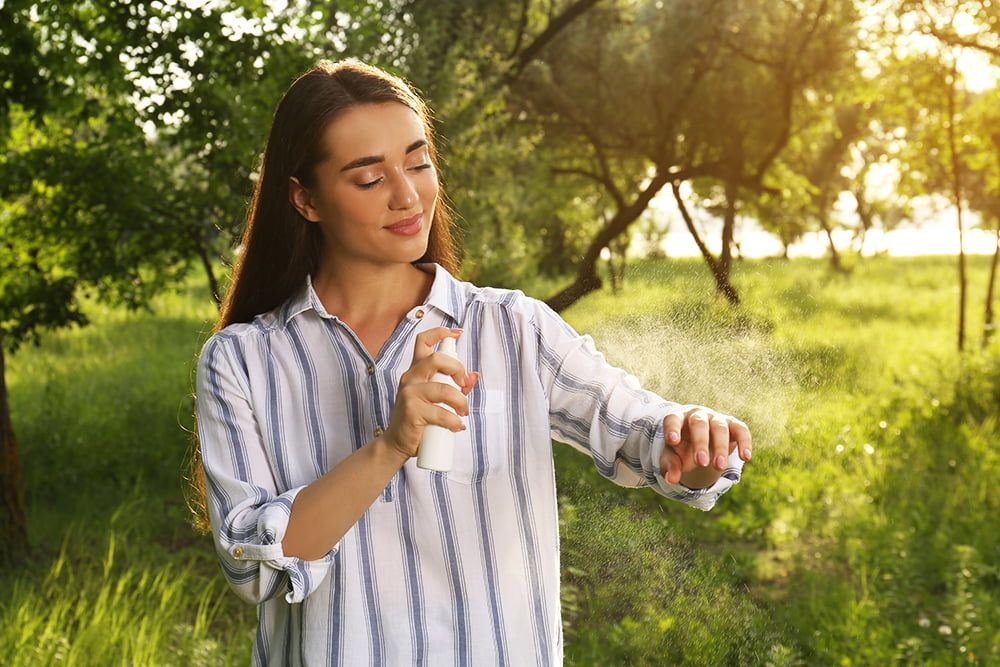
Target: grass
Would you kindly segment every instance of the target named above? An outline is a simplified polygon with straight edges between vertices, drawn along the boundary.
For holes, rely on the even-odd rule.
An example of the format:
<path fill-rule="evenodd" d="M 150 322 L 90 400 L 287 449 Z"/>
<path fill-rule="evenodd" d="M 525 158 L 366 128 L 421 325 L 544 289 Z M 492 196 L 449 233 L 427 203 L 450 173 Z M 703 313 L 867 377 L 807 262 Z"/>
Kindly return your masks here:
<path fill-rule="evenodd" d="M 970 257 L 969 354 L 957 355 L 954 257 L 878 258 L 857 262 L 850 276 L 831 274 L 821 260 L 738 261 L 733 279 L 744 303 L 735 311 L 715 297 L 706 268 L 694 259 L 631 263 L 622 294 L 594 292 L 563 314 L 577 329 L 591 333 L 609 360 L 637 374 L 644 386 L 670 399 L 709 406 L 745 418 L 754 432 L 755 454 L 739 484 L 705 514 L 643 490 L 620 489 L 598 475 L 590 460 L 564 445 L 555 444 L 561 521 L 566 664 L 789 665 L 988 664 L 1000 661 L 1000 537 L 991 529 L 1000 506 L 989 485 L 1000 471 L 1000 349 L 978 352 L 988 257 Z M 24 348 L 9 359 L 7 379 L 14 425 L 21 446 L 28 519 L 35 555 L 29 564 L 0 578 L 0 653 L 13 664 L 248 664 L 256 611 L 227 590 L 209 537 L 194 534 L 186 523 L 182 476 L 190 439 L 194 362 L 216 314 L 200 275 L 194 274 L 183 288 L 157 297 L 154 315 L 124 312 L 87 302 L 93 326 L 51 333 L 40 348 Z M 529 295 L 547 297 L 555 284 L 524 285 Z"/>

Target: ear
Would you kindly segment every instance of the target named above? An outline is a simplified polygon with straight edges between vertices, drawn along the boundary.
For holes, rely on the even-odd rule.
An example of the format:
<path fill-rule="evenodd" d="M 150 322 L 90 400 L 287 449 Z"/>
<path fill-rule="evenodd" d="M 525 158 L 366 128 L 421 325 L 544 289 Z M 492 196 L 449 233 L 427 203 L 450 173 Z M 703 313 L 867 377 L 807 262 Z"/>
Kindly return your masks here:
<path fill-rule="evenodd" d="M 303 218 L 310 222 L 320 222 L 320 217 L 319 213 L 313 205 L 312 195 L 308 189 L 301 185 L 296 177 L 292 176 L 289 179 L 289 201 L 295 208 Z"/>

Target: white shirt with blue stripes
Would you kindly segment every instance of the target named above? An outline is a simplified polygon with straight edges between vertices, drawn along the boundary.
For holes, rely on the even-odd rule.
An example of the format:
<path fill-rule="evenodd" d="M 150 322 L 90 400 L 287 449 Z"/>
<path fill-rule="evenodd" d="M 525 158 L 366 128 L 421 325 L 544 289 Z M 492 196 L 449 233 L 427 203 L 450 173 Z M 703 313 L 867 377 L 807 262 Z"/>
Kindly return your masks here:
<path fill-rule="evenodd" d="M 348 325 L 324 309 L 308 276 L 299 291 L 274 310 L 226 327 L 205 342 L 197 365 L 196 406 L 213 536 L 226 579 L 241 598 L 258 606 L 258 626 L 253 652 L 254 665 L 562 665 L 558 514 L 551 439 L 569 444 L 592 458 L 599 473 L 621 487 L 648 487 L 667 497 L 706 511 L 740 478 L 743 462 L 734 450 L 722 477 L 710 488 L 693 490 L 666 482 L 659 470 L 665 412 L 678 405 L 640 387 L 637 377 L 608 363 L 589 335 L 580 335 L 543 302 L 516 290 L 481 287 L 456 279 L 438 263 L 414 264 L 435 276 L 425 303 L 407 312 L 374 360 Z M 400 377 L 411 365 L 416 334 L 436 326 L 463 327 L 457 352 L 468 370 L 480 370 L 481 378 L 469 395 L 468 430 L 457 433 L 453 469 L 446 473 L 425 471 L 411 457 L 360 519 L 324 557 L 310 562 L 283 554 L 281 543 L 295 495 L 387 427 Z"/>

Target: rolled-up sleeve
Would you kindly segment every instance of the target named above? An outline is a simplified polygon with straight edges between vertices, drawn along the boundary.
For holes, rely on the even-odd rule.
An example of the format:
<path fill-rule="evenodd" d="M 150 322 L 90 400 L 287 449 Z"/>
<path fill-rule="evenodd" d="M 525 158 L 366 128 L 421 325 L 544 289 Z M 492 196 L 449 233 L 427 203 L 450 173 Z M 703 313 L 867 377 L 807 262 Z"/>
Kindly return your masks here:
<path fill-rule="evenodd" d="M 544 302 L 526 296 L 531 311 L 539 358 L 538 370 L 549 405 L 549 418 L 552 438 L 590 455 L 600 474 L 622 487 L 649 487 L 661 495 L 705 511 L 710 510 L 721 496 L 740 480 L 744 462 L 734 450 L 722 475 L 712 486 L 693 490 L 680 483 L 668 483 L 661 474 L 659 460 L 665 443 L 663 420 L 669 411 L 683 406 L 642 388 L 636 376 L 607 362 L 603 353 L 597 350 L 590 334 L 581 335 Z"/>
<path fill-rule="evenodd" d="M 324 556 L 314 561 L 284 555 L 282 543 L 294 499 L 304 486 L 278 490 L 249 397 L 249 382 L 245 373 L 237 374 L 229 341 L 217 334 L 206 342 L 199 358 L 196 374 L 196 407 L 198 434 L 206 481 L 207 505 L 215 544 L 225 576 L 236 593 L 247 602 L 258 604 L 285 592 L 285 601 L 296 604 L 315 591 L 326 576 L 340 546 L 339 542 Z"/>

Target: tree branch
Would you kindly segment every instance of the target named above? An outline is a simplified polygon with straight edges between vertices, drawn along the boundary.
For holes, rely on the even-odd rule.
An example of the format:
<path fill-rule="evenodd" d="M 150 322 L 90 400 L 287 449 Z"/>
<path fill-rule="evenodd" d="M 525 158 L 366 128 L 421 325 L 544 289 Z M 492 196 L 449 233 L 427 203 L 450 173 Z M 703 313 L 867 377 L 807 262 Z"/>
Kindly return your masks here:
<path fill-rule="evenodd" d="M 688 211 L 679 191 L 679 185 L 680 181 L 673 180 L 670 184 L 677 205 L 685 224 L 703 257 L 714 274 L 718 269 L 717 262 L 701 238 Z"/>
<path fill-rule="evenodd" d="M 624 197 L 614 182 L 603 146 L 598 134 L 581 118 L 571 111 L 571 106 L 562 100 L 561 93 L 558 88 L 552 87 L 553 95 L 549 97 L 551 102 L 561 116 L 567 119 L 587 140 L 593 149 L 594 153 L 601 175 L 597 180 L 604 186 L 620 208 L 624 206 Z"/>
<path fill-rule="evenodd" d="M 604 187 L 615 202 L 619 209 L 625 206 L 624 198 L 613 182 L 609 180 L 609 176 L 605 170 L 603 175 L 596 174 L 592 172 L 581 169 L 565 167 L 552 167 L 549 173 L 556 174 L 577 175 L 585 177 L 594 181 Z"/>
<path fill-rule="evenodd" d="M 523 0 L 519 20 L 515 42 L 510 52 L 507 56 L 508 61 L 514 59 L 521 47 L 527 23 L 527 17 L 530 0 Z"/>
<path fill-rule="evenodd" d="M 932 25 L 928 25 L 921 31 L 924 33 L 934 37 L 948 45 L 953 46 L 969 48 L 980 51 L 995 57 L 1000 57 L 1000 47 L 995 47 L 962 37 L 956 34 L 941 30 Z"/>
<path fill-rule="evenodd" d="M 545 30 L 536 37 L 517 57 L 510 67 L 504 74 L 500 81 L 501 85 L 508 85 L 516 79 L 527 65 L 531 63 L 552 40 L 575 20 L 596 4 L 599 0 L 577 0 L 554 19 L 550 21 Z"/>

